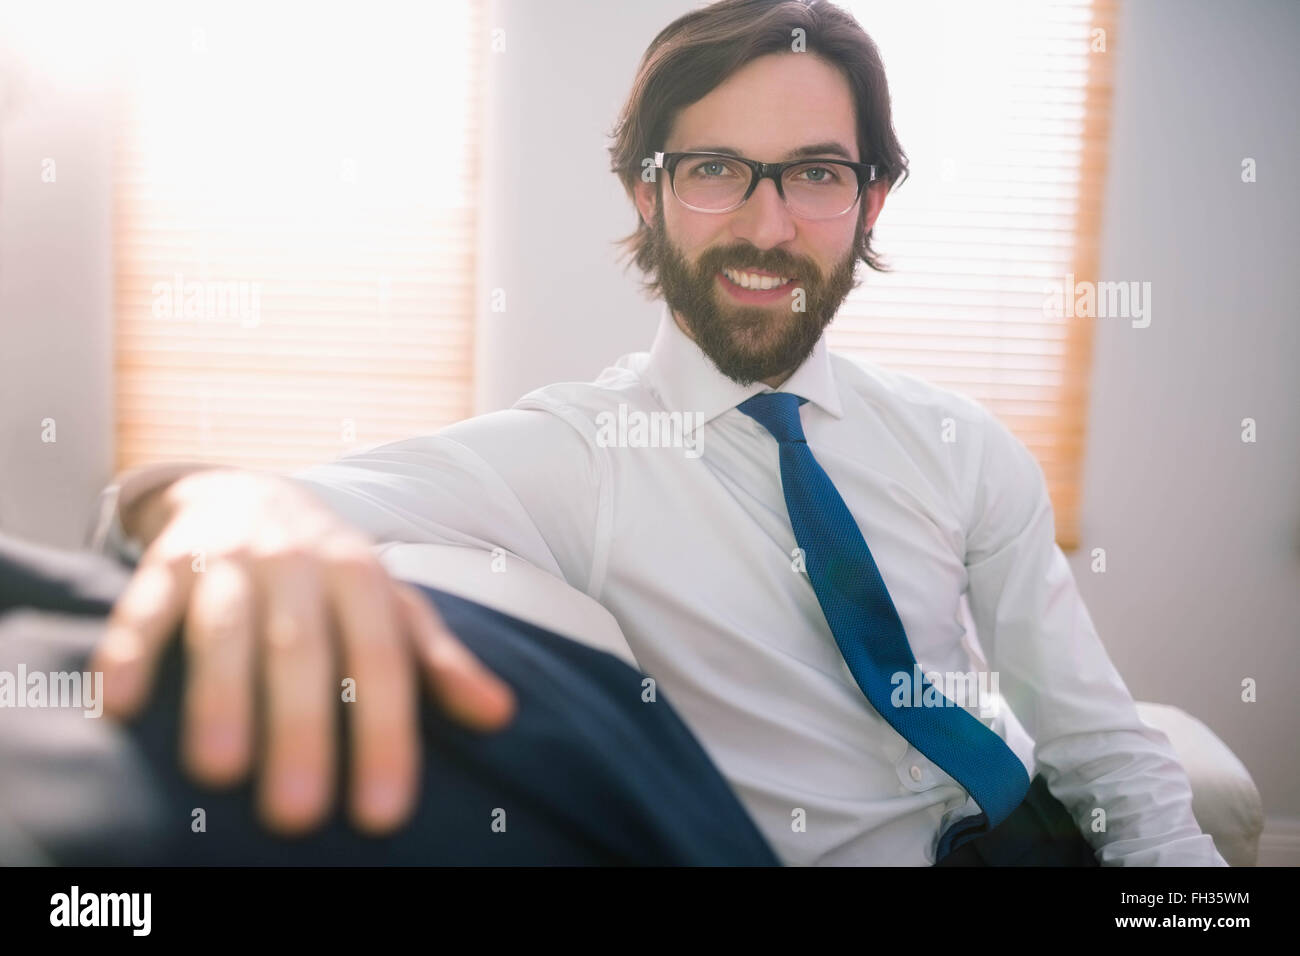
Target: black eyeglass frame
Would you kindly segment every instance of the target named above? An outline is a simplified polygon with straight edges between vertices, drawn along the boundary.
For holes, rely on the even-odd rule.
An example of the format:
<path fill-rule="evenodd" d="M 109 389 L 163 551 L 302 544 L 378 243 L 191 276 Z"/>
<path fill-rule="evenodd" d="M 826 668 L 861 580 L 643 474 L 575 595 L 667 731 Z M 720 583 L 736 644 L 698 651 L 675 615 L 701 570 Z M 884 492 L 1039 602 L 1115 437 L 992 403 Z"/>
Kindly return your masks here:
<path fill-rule="evenodd" d="M 799 218 L 819 221 L 844 215 L 856 206 L 866 185 L 876 180 L 876 165 L 853 162 L 841 159 L 811 157 L 776 163 L 764 163 L 727 153 L 707 152 L 665 152 L 655 151 L 654 156 L 654 167 L 664 169 L 668 172 L 674 197 L 687 208 L 698 212 L 719 214 L 733 211 L 746 203 L 763 179 L 772 177 L 780 197 L 789 209 L 789 202 L 784 193 L 782 177 L 785 170 L 795 166 L 815 164 L 831 164 L 851 168 L 856 175 L 858 186 L 854 200 L 843 211 L 828 216 L 816 217 L 799 216 Z M 751 170 L 751 181 L 743 197 L 732 206 L 724 209 L 704 209 L 688 204 L 677 195 L 675 188 L 675 171 L 681 160 L 691 156 L 710 157 L 740 162 Z"/>

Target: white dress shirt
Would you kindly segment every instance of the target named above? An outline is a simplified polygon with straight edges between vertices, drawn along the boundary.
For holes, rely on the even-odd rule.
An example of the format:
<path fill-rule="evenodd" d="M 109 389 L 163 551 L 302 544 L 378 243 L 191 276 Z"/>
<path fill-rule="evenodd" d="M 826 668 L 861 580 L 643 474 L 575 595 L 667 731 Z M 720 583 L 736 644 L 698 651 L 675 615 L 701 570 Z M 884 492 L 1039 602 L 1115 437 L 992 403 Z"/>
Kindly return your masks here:
<path fill-rule="evenodd" d="M 806 573 L 797 570 L 795 538 L 783 498 L 776 439 L 735 406 L 767 385 L 741 386 L 723 376 L 663 308 L 652 350 L 625 356 L 590 383 L 560 383 L 532 391 L 515 406 L 299 472 L 295 477 L 380 542 L 424 542 L 504 549 L 591 595 L 614 615 L 641 667 L 690 726 L 785 864 L 931 865 L 942 830 L 979 809 L 963 788 L 910 744 L 869 704 L 841 656 Z M 1227 865 L 1193 818 L 1189 782 L 1165 735 L 1140 720 L 1132 697 L 1104 651 L 1059 546 L 1043 473 L 1030 453 L 990 412 L 969 398 L 918 379 L 829 352 L 823 340 L 781 389 L 807 398 L 800 414 L 807 442 L 861 527 L 924 673 L 995 673 L 1005 706 L 993 717 L 973 703 L 966 708 L 1002 737 L 1032 775 L 1042 773 L 1105 865 Z M 658 424 L 680 412 L 676 448 L 631 427 L 637 423 Z"/>

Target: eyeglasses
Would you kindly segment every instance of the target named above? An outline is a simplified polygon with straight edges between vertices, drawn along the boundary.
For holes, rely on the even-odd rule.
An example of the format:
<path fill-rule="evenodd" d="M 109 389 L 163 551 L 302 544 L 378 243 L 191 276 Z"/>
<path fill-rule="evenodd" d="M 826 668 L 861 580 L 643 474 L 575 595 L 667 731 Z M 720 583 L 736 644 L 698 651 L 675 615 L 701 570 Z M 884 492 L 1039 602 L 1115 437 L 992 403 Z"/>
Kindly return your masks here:
<path fill-rule="evenodd" d="M 654 152 L 654 166 L 668 171 L 672 192 L 682 204 L 696 212 L 725 213 L 740 207 L 749 199 L 762 179 L 771 177 L 791 213 L 799 218 L 813 220 L 834 218 L 848 212 L 857 202 L 865 185 L 876 180 L 876 166 L 833 159 L 804 159 L 781 163 L 763 163 L 728 154 L 705 152 Z"/>

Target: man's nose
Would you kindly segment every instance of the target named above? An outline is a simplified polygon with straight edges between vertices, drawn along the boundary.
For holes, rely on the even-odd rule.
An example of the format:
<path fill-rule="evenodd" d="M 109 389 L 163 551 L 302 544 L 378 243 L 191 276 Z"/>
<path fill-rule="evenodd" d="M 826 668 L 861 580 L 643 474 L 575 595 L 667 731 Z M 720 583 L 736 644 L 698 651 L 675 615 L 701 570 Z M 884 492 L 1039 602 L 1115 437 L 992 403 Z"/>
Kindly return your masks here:
<path fill-rule="evenodd" d="M 732 230 L 737 237 L 745 239 L 759 248 L 768 248 L 792 239 L 796 233 L 794 220 L 779 193 L 775 181 L 770 178 L 766 178 L 759 182 L 750 198 L 736 212 Z"/>

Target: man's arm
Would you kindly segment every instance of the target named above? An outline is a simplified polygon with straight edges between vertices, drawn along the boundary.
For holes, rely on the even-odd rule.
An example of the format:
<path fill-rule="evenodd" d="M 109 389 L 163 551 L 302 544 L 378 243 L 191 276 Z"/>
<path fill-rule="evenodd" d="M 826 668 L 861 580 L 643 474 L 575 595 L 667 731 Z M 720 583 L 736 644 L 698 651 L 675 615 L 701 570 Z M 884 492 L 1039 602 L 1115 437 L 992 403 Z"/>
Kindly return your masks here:
<path fill-rule="evenodd" d="M 608 482 L 602 474 L 608 463 L 570 421 L 548 411 L 515 408 L 482 415 L 446 427 L 433 434 L 396 442 L 296 472 L 292 477 L 377 542 L 399 542 L 461 545 L 489 551 L 502 548 L 596 598 L 601 574 L 599 522 L 608 511 Z"/>
<path fill-rule="evenodd" d="M 599 586 L 602 554 L 597 546 L 599 522 L 608 511 L 608 484 L 601 471 L 608 466 L 575 425 L 554 414 L 534 408 L 499 411 L 465 420 L 425 436 L 395 442 L 300 470 L 287 476 L 328 506 L 334 513 L 377 543 L 398 542 L 460 545 L 489 551 L 499 547 L 591 594 Z M 155 502 L 177 479 L 211 467 L 196 463 L 166 463 L 127 472 L 106 489 L 91 546 L 134 564 L 143 550 L 142 537 L 152 540 L 160 517 L 154 510 Z"/>
<path fill-rule="evenodd" d="M 268 707 L 258 738 L 263 741 L 261 787 L 264 816 L 281 829 L 301 829 L 323 820 L 334 767 L 326 759 L 338 728 L 330 718 L 329 673 L 344 671 L 369 688 L 352 724 L 354 818 L 368 829 L 387 829 L 402 822 L 413 801 L 418 759 L 410 684 L 418 662 L 444 708 L 467 725 L 495 729 L 513 713 L 510 689 L 479 664 L 411 589 L 389 578 L 373 554 L 373 545 L 391 541 L 463 544 L 508 550 L 544 570 L 590 589 L 603 466 L 577 425 L 537 409 L 500 412 L 461 422 L 433 435 L 383 446 L 300 472 L 293 477 L 164 465 L 130 476 L 100 527 L 101 543 L 140 563 L 97 652 L 97 668 L 105 671 L 107 712 L 127 716 L 141 707 L 166 640 L 183 618 L 187 651 L 183 752 L 194 775 L 209 783 L 235 782 L 246 775 L 253 751 L 253 680 L 260 669 Z"/>
<path fill-rule="evenodd" d="M 969 602 L 978 637 L 1006 701 L 1035 742 L 1035 760 L 1052 793 L 1067 807 L 1103 865 L 1227 865 L 1192 814 L 1190 783 L 1165 734 L 1141 722 L 1133 699 L 1099 639 L 1065 557 L 1055 541 L 1054 518 L 1043 472 L 1025 446 L 987 412 L 966 535 Z M 1104 810 L 1105 831 L 1094 832 L 1095 810 Z"/>

